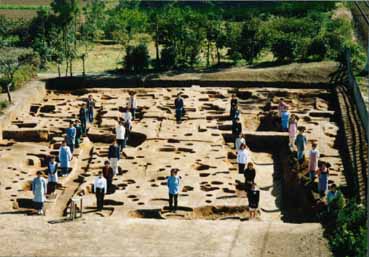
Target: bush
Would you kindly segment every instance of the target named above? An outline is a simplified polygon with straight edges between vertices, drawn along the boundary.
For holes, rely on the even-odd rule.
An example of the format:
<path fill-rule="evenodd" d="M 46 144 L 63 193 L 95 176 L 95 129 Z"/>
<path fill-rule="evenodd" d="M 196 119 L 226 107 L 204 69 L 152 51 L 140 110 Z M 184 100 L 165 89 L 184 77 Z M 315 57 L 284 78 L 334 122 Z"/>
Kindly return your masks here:
<path fill-rule="evenodd" d="M 281 36 L 280 38 L 276 40 L 272 43 L 271 50 L 273 54 L 277 59 L 278 61 L 282 61 L 286 60 L 290 61 L 295 59 L 296 55 L 296 45 L 292 38 L 290 38 L 286 36 Z"/>
<path fill-rule="evenodd" d="M 0 110 L 5 109 L 8 105 L 8 101 L 4 100 L 0 100 Z"/>
<path fill-rule="evenodd" d="M 148 68 L 150 60 L 147 47 L 145 44 L 140 44 L 136 46 L 130 46 L 132 45 L 127 46 L 126 51 L 126 55 L 124 59 L 124 65 L 126 70 L 136 72 L 142 72 L 146 70 Z"/>
<path fill-rule="evenodd" d="M 327 48 L 326 43 L 323 38 L 319 37 L 315 37 L 317 38 L 313 38 L 309 45 L 308 44 L 307 55 L 308 56 L 312 57 L 315 60 L 319 60 L 319 61 L 324 59 L 327 53 Z"/>
<path fill-rule="evenodd" d="M 329 235 L 329 242 L 331 246 L 333 252 L 335 256 L 349 256 L 362 257 L 366 256 L 367 246 L 367 238 L 366 215 L 367 212 L 365 207 L 357 204 L 355 201 L 350 201 L 347 206 L 340 210 L 338 212 L 335 226 L 334 226 L 332 231 L 328 231 Z"/>
<path fill-rule="evenodd" d="M 21 87 L 37 75 L 37 71 L 35 67 L 33 65 L 28 64 L 21 66 L 14 74 L 13 81 L 12 86 L 13 84 L 13 89 L 17 89 Z"/>

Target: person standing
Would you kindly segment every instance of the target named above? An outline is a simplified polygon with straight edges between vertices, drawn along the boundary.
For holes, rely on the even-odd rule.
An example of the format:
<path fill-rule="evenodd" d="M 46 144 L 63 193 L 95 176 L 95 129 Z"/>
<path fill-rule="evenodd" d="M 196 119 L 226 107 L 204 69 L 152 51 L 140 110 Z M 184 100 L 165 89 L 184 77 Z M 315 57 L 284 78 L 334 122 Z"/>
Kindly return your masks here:
<path fill-rule="evenodd" d="M 247 197 L 248 197 L 249 206 L 250 218 L 251 219 L 256 217 L 256 212 L 258 208 L 260 197 L 260 191 L 256 188 L 256 184 L 254 182 L 251 186 L 251 188 L 248 193 Z"/>
<path fill-rule="evenodd" d="M 297 148 L 297 158 L 300 164 L 302 164 L 304 160 L 304 153 L 305 147 L 307 143 L 307 140 L 305 135 L 304 134 L 304 128 L 299 128 L 299 132 L 295 140 L 295 144 Z"/>
<path fill-rule="evenodd" d="M 120 120 L 117 127 L 115 129 L 116 138 L 119 148 L 120 152 L 122 152 L 125 147 L 125 134 L 126 130 L 122 121 Z"/>
<path fill-rule="evenodd" d="M 136 116 L 135 116 L 137 108 L 137 100 L 135 94 L 135 92 L 131 91 L 133 92 L 130 92 L 129 102 L 128 106 L 130 111 L 132 115 L 132 119 L 135 120 Z"/>
<path fill-rule="evenodd" d="M 283 98 L 280 98 L 280 103 L 279 101 L 278 110 L 279 116 L 280 118 L 282 113 L 287 107 L 288 109 L 288 107 L 287 103 L 285 103 Z"/>
<path fill-rule="evenodd" d="M 289 142 L 290 148 L 293 148 L 293 145 L 295 141 L 297 133 L 297 118 L 295 114 L 292 114 L 289 121 Z"/>
<path fill-rule="evenodd" d="M 249 157 L 249 154 L 246 148 L 246 146 L 245 144 L 241 144 L 240 149 L 237 153 L 237 161 L 239 169 L 239 174 L 244 174 L 245 166 L 247 165 Z"/>
<path fill-rule="evenodd" d="M 247 167 L 244 172 L 245 182 L 245 189 L 247 193 L 251 188 L 253 183 L 254 185 L 255 181 L 254 182 L 256 175 L 256 170 L 255 170 L 252 162 L 249 162 L 247 165 Z"/>
<path fill-rule="evenodd" d="M 241 115 L 238 105 L 235 105 L 234 108 L 232 120 L 232 124 L 233 124 L 238 120 L 236 119 L 240 120 Z"/>
<path fill-rule="evenodd" d="M 70 121 L 70 125 L 69 128 L 66 129 L 66 140 L 67 144 L 69 147 L 72 154 L 73 154 L 75 145 L 76 138 L 76 134 L 77 132 L 75 127 L 73 121 Z"/>
<path fill-rule="evenodd" d="M 79 112 L 79 119 L 81 124 L 83 136 L 85 136 L 87 131 L 87 123 L 88 115 L 88 111 L 86 107 L 86 104 L 83 104 L 80 109 Z"/>
<path fill-rule="evenodd" d="M 315 172 L 317 171 L 318 167 L 318 163 L 320 155 L 320 153 L 318 149 L 317 150 L 317 145 L 316 143 L 312 143 L 312 149 L 309 154 L 309 167 L 308 165 L 309 175 L 310 181 L 313 182 L 315 178 Z"/>
<path fill-rule="evenodd" d="M 104 179 L 103 174 L 104 173 L 100 172 L 99 173 L 95 180 L 94 185 L 94 189 L 96 197 L 97 203 L 97 210 L 100 211 L 103 209 L 104 203 L 104 197 L 107 192 L 107 182 L 105 178 Z"/>
<path fill-rule="evenodd" d="M 232 96 L 230 104 L 230 119 L 233 120 L 234 118 L 236 107 L 238 104 L 238 99 L 237 99 L 235 94 L 232 94 Z"/>
<path fill-rule="evenodd" d="M 111 193 L 113 190 L 113 186 L 112 182 L 114 175 L 114 173 L 109 161 L 105 161 L 104 164 L 103 171 L 102 169 L 103 175 L 103 177 L 106 179 L 107 183 L 107 192 Z"/>
<path fill-rule="evenodd" d="M 130 123 L 131 125 L 132 121 L 132 113 L 131 113 L 129 108 L 129 104 L 127 103 L 126 107 L 125 112 L 123 115 L 123 119 L 125 123 Z"/>
<path fill-rule="evenodd" d="M 241 132 L 237 138 L 236 138 L 235 143 L 235 147 L 236 153 L 240 148 L 241 144 L 246 144 L 246 141 Z"/>
<path fill-rule="evenodd" d="M 75 125 L 74 125 L 76 130 L 75 145 L 76 148 L 79 148 L 81 142 L 81 138 L 83 135 L 83 130 L 79 120 L 75 120 Z"/>
<path fill-rule="evenodd" d="M 328 212 L 343 208 L 345 204 L 345 202 L 344 198 L 342 194 L 337 188 L 336 184 L 332 184 L 328 193 L 327 194 L 327 202 Z"/>
<path fill-rule="evenodd" d="M 33 200 L 36 211 L 37 209 L 37 214 L 42 215 L 44 214 L 43 211 L 45 199 L 46 199 L 45 196 L 47 192 L 47 183 L 45 179 L 41 176 L 42 174 L 42 172 L 41 171 L 37 171 L 37 177 L 33 179 L 32 184 L 32 191 L 34 196 Z"/>
<path fill-rule="evenodd" d="M 232 137 L 235 143 L 236 138 L 241 134 L 242 134 L 242 125 L 239 118 L 237 118 L 235 122 L 232 123 Z"/>
<path fill-rule="evenodd" d="M 169 192 L 169 210 L 173 212 L 176 212 L 178 205 L 178 197 L 180 182 L 180 178 L 178 175 L 178 169 L 172 169 L 170 173 L 171 173 L 169 177 L 167 179 L 167 184 Z"/>
<path fill-rule="evenodd" d="M 86 103 L 88 114 L 88 118 L 90 123 L 93 123 L 94 116 L 95 100 L 94 100 L 92 95 L 89 95 Z"/>
<path fill-rule="evenodd" d="M 51 156 L 47 166 L 48 182 L 48 188 L 49 188 L 48 192 L 50 195 L 54 195 L 56 188 L 56 187 L 58 180 L 58 175 L 57 173 L 58 169 L 58 165 L 56 161 L 54 156 Z"/>
<path fill-rule="evenodd" d="M 65 141 L 63 141 L 61 146 L 59 150 L 59 159 L 62 175 L 63 176 L 67 176 L 69 172 L 70 162 L 72 160 L 73 156 L 70 150 Z"/>
<path fill-rule="evenodd" d="M 289 127 L 290 112 L 288 111 L 288 107 L 286 107 L 281 113 L 281 124 L 282 130 L 283 132 L 287 132 Z"/>
<path fill-rule="evenodd" d="M 326 163 L 323 162 L 320 166 L 317 173 L 319 180 L 318 187 L 318 191 L 321 197 L 322 197 L 325 195 L 328 188 L 328 181 L 329 171 L 327 166 Z"/>
<path fill-rule="evenodd" d="M 114 175 L 117 175 L 118 171 L 118 162 L 120 158 L 120 149 L 117 143 L 117 141 L 115 138 L 113 142 L 109 147 L 108 156 L 110 163 L 111 166 L 113 170 Z"/>
<path fill-rule="evenodd" d="M 177 96 L 177 98 L 175 100 L 175 104 L 176 120 L 178 122 L 180 122 L 184 112 L 184 102 L 183 97 L 182 99 L 180 92 Z"/>

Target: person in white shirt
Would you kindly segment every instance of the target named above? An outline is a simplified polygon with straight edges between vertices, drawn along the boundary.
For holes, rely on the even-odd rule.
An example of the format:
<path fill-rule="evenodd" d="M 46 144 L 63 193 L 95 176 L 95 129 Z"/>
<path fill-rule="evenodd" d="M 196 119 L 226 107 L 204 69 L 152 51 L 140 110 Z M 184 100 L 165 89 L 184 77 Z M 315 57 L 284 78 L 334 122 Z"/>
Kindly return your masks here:
<path fill-rule="evenodd" d="M 238 137 L 237 137 L 235 141 L 235 145 L 236 153 L 239 149 L 240 150 L 241 143 L 242 144 L 246 144 L 245 138 L 243 136 L 241 132 Z"/>
<path fill-rule="evenodd" d="M 121 153 L 125 147 L 125 133 L 126 131 L 123 122 L 120 120 L 117 127 L 115 129 L 116 138 L 120 151 Z"/>
<path fill-rule="evenodd" d="M 135 96 L 135 92 L 130 92 L 130 95 L 128 105 L 130 111 L 132 115 L 132 118 L 134 121 L 135 117 L 135 116 L 137 108 L 137 101 Z"/>
<path fill-rule="evenodd" d="M 239 168 L 239 172 L 240 174 L 244 174 L 245 166 L 247 165 L 249 157 L 249 154 L 246 148 L 246 144 L 241 144 L 240 149 L 237 153 L 237 161 Z"/>
<path fill-rule="evenodd" d="M 127 122 L 131 124 L 132 120 L 132 113 L 130 111 L 129 104 L 127 104 L 125 113 L 123 115 L 124 122 L 127 123 Z"/>
<path fill-rule="evenodd" d="M 315 177 L 315 174 L 318 169 L 318 165 L 320 154 L 319 150 L 317 148 L 317 143 L 312 143 L 312 149 L 309 154 L 309 165 L 308 169 L 309 171 L 309 175 L 310 181 L 314 181 Z"/>
<path fill-rule="evenodd" d="M 100 211 L 103 209 L 104 201 L 104 197 L 107 192 L 107 182 L 105 178 L 103 177 L 103 173 L 101 172 L 100 171 L 98 177 L 96 177 L 94 184 L 94 189 L 97 201 L 97 210 Z"/>

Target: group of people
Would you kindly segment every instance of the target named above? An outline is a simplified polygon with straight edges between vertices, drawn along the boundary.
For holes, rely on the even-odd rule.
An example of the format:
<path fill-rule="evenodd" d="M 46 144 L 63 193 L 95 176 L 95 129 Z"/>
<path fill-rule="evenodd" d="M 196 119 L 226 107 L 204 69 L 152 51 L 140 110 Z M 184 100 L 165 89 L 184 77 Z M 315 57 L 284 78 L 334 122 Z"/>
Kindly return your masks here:
<path fill-rule="evenodd" d="M 70 126 L 66 129 L 66 136 L 59 150 L 59 164 L 52 155 L 47 165 L 48 182 L 43 178 L 41 172 L 37 172 L 37 177 L 33 180 L 32 187 L 36 209 L 41 215 L 46 193 L 55 194 L 56 187 L 58 182 L 58 173 L 60 169 L 60 176 L 68 176 L 70 169 L 70 163 L 73 157 L 74 150 L 79 147 L 81 140 L 87 134 L 87 123 L 93 123 L 94 119 L 94 111 L 96 102 L 90 94 L 85 103 L 83 103 L 79 111 L 79 119 L 70 122 Z M 123 117 L 119 119 L 118 124 L 115 129 L 115 138 L 109 147 L 108 152 L 108 160 L 104 161 L 104 166 L 94 181 L 94 190 L 97 201 L 97 210 L 103 209 L 104 195 L 113 191 L 113 179 L 119 172 L 118 163 L 127 144 L 132 127 L 132 121 L 136 118 L 137 108 L 137 100 L 134 92 L 131 92 L 129 98 Z M 234 140 L 234 144 L 239 173 L 244 175 L 245 179 L 245 187 L 249 204 L 250 218 L 254 218 L 259 205 L 260 193 L 255 182 L 256 171 L 250 157 L 250 152 L 242 132 L 241 114 L 238 104 L 238 100 L 236 95 L 232 95 L 230 106 L 230 119 L 232 122 L 232 136 Z M 292 149 L 296 146 L 297 152 L 297 159 L 300 164 L 304 163 L 307 141 L 303 127 L 298 127 L 298 117 L 288 111 L 289 107 L 287 103 L 281 98 L 278 109 L 282 131 L 289 132 L 289 144 Z M 313 182 L 317 174 L 318 177 L 318 190 L 322 197 L 325 195 L 328 188 L 328 179 L 329 173 L 327 164 L 319 161 L 320 154 L 316 143 L 312 143 L 312 148 L 309 153 L 309 163 L 308 168 L 310 181 Z M 181 177 L 178 174 L 178 169 L 172 169 L 167 181 L 169 196 L 169 207 L 170 211 L 176 211 L 178 206 L 178 195 Z M 184 114 L 184 101 L 180 93 L 174 101 L 176 122 L 180 123 Z M 331 192 L 328 196 L 328 202 L 333 198 Z"/>

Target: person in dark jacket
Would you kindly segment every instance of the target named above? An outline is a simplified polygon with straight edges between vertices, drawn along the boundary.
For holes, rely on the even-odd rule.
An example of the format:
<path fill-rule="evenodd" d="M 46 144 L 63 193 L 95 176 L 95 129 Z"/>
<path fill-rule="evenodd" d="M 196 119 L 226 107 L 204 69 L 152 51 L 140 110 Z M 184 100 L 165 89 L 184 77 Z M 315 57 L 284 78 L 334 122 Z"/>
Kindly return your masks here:
<path fill-rule="evenodd" d="M 109 161 L 106 161 L 105 160 L 103 170 L 102 168 L 103 175 L 107 182 L 107 192 L 110 193 L 113 191 L 113 186 L 112 182 L 114 175 L 114 173 Z"/>
<path fill-rule="evenodd" d="M 75 120 L 75 125 L 74 125 L 76 129 L 75 146 L 77 148 L 79 148 L 81 142 L 81 138 L 83 134 L 83 130 L 79 120 Z"/>
<path fill-rule="evenodd" d="M 233 111 L 233 116 L 231 117 L 232 121 L 232 125 L 233 124 L 237 121 L 236 120 L 241 118 L 241 113 L 239 109 L 238 105 L 235 105 Z"/>
<path fill-rule="evenodd" d="M 241 132 L 242 134 L 242 125 L 239 118 L 237 118 L 232 124 L 232 131 L 233 141 L 234 143 L 236 139 L 240 134 Z"/>
<path fill-rule="evenodd" d="M 249 208 L 250 218 L 251 219 L 256 217 L 256 212 L 258 208 L 259 204 L 260 196 L 260 191 L 256 188 L 256 184 L 254 183 L 253 183 L 247 195 L 249 204 Z"/>
<path fill-rule="evenodd" d="M 181 98 L 181 94 L 178 94 L 176 99 L 175 100 L 176 117 L 176 121 L 179 122 L 180 122 L 183 115 L 184 109 L 184 101 L 182 97 Z"/>
<path fill-rule="evenodd" d="M 233 120 L 234 118 L 236 107 L 238 104 L 238 99 L 237 99 L 235 94 L 233 94 L 232 97 L 230 104 L 230 119 Z"/>
<path fill-rule="evenodd" d="M 93 123 L 94 116 L 95 100 L 94 100 L 92 95 L 89 95 L 86 103 L 87 108 L 88 112 L 88 118 L 90 123 Z"/>
<path fill-rule="evenodd" d="M 114 139 L 113 144 L 109 146 L 108 156 L 110 163 L 111 167 L 112 167 L 114 175 L 117 175 L 118 171 L 118 162 L 120 158 L 120 149 L 116 139 Z"/>
<path fill-rule="evenodd" d="M 252 162 L 250 162 L 247 164 L 247 168 L 244 170 L 245 184 L 245 189 L 247 193 L 250 189 L 251 191 L 252 184 L 256 183 L 255 182 L 256 171 L 255 170 Z"/>
<path fill-rule="evenodd" d="M 86 107 L 86 104 L 83 104 L 80 109 L 79 112 L 79 121 L 80 119 L 83 135 L 84 136 L 86 134 L 87 130 L 87 125 L 88 111 Z"/>

